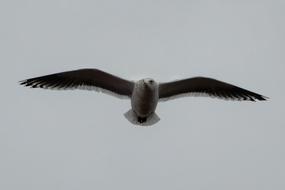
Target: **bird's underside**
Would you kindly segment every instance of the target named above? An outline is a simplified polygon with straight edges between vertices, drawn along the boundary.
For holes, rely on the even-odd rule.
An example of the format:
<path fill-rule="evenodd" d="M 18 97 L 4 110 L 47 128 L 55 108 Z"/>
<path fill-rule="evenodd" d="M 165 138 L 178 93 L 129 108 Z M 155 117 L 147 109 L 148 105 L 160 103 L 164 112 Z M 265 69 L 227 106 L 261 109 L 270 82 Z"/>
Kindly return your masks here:
<path fill-rule="evenodd" d="M 237 86 L 214 79 L 203 77 L 197 77 L 162 83 L 158 83 L 151 79 L 143 79 L 135 82 L 121 78 L 97 69 L 81 69 L 79 70 L 69 71 L 27 79 L 20 82 L 20 84 L 26 86 L 34 88 L 57 89 L 86 89 L 91 90 L 93 89 L 113 94 L 120 97 L 131 98 L 133 115 L 135 115 L 138 124 L 142 124 L 148 122 L 148 117 L 152 117 L 155 112 L 156 105 L 159 100 L 168 100 L 179 97 L 188 96 L 207 96 L 230 100 L 247 101 L 254 101 L 258 100 L 262 101 L 267 99 L 266 97 L 251 91 L 241 88 Z"/>

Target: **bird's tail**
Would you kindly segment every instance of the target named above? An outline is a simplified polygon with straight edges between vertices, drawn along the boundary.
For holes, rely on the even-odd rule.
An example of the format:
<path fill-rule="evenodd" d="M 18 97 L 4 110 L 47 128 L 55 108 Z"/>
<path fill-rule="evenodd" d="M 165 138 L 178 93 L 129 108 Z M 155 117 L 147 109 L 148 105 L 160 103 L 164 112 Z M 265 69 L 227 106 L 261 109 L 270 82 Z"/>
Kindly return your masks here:
<path fill-rule="evenodd" d="M 133 124 L 141 126 L 149 126 L 153 125 L 159 121 L 160 119 L 156 113 L 154 113 L 147 117 L 145 121 L 141 122 L 139 122 L 139 118 L 138 117 L 131 108 L 130 110 L 125 113 L 124 115 L 128 121 L 132 123 Z"/>

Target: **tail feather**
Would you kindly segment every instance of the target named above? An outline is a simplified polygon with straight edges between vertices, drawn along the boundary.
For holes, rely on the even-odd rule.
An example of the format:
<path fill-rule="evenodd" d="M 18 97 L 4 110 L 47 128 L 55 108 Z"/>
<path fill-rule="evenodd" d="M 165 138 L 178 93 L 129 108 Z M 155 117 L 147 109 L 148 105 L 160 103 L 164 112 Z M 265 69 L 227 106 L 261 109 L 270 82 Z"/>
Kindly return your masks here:
<path fill-rule="evenodd" d="M 145 121 L 142 122 L 134 112 L 134 111 L 130 109 L 130 110 L 125 113 L 124 115 L 128 121 L 132 123 L 133 124 L 141 126 L 149 126 L 153 125 L 159 121 L 160 119 L 156 113 L 154 113 L 148 117 L 147 117 Z"/>

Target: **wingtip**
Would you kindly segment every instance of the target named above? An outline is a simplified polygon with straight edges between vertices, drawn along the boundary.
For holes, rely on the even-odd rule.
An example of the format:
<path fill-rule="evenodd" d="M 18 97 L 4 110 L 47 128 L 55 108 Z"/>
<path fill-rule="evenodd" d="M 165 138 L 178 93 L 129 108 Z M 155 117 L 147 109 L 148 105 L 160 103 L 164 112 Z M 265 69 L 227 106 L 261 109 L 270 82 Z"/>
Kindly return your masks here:
<path fill-rule="evenodd" d="M 262 96 L 261 102 L 262 101 L 268 101 L 270 98 L 266 96 Z"/>
<path fill-rule="evenodd" d="M 18 84 L 26 87 L 32 87 L 30 88 L 34 87 L 30 84 L 29 83 L 29 79 L 25 79 L 25 80 L 18 81 Z"/>
<path fill-rule="evenodd" d="M 20 80 L 22 81 L 18 81 L 19 86 L 20 85 L 22 85 L 26 86 L 26 84 L 27 80 Z"/>
<path fill-rule="evenodd" d="M 267 101 L 269 98 L 269 97 L 261 95 L 257 97 L 256 98 L 255 100 L 263 101 Z"/>

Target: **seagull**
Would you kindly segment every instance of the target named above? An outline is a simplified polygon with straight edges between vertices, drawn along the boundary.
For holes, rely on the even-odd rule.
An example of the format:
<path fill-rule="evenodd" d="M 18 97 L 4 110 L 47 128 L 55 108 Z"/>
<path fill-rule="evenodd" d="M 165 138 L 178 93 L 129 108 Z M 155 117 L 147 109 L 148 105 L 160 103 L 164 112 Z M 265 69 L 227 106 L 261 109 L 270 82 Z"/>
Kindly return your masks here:
<path fill-rule="evenodd" d="M 33 88 L 56 89 L 61 89 L 65 90 L 70 89 L 79 89 L 94 90 L 117 96 L 123 98 L 127 98 L 131 100 L 131 109 L 125 113 L 125 117 L 132 123 L 137 125 L 146 126 L 152 125 L 158 122 L 160 119 L 155 112 L 158 102 L 161 101 L 170 100 L 178 97 L 189 96 L 189 95 L 214 97 L 228 100 L 249 101 L 263 101 L 267 99 L 267 97 L 231 84 L 210 78 L 202 77 L 196 77 L 167 82 L 159 83 L 151 78 L 146 78 L 136 81 L 127 80 L 108 73 L 98 69 L 79 69 L 32 78 L 21 81 L 19 84 Z"/>

